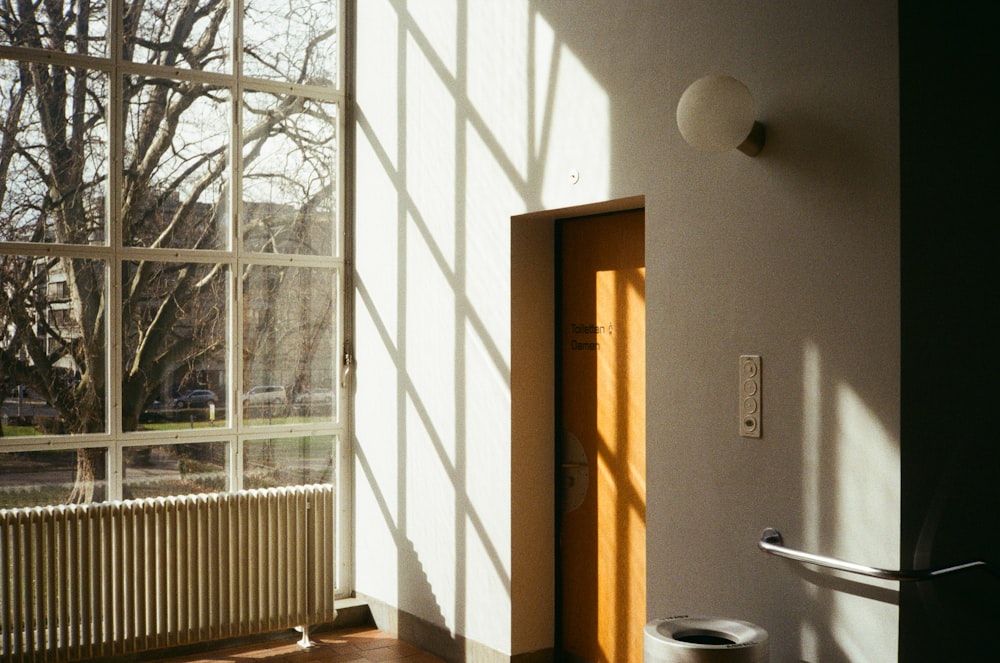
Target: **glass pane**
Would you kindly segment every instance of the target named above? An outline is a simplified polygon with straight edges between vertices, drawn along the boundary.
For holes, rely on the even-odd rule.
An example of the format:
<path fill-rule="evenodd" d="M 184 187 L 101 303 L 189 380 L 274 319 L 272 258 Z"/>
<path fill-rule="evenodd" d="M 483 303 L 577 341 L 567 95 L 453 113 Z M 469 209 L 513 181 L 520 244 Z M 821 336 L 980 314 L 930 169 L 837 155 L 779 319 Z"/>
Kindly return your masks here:
<path fill-rule="evenodd" d="M 243 421 L 254 424 L 272 424 L 298 422 L 313 419 L 329 419 L 336 415 L 333 397 L 328 405 L 317 402 L 312 408 L 311 394 L 317 394 L 317 399 L 335 392 L 335 318 L 337 304 L 334 287 L 336 272 L 329 269 L 251 265 L 244 270 L 243 384 L 246 390 L 242 397 Z M 310 400 L 302 403 L 296 399 L 310 393 Z"/>
<path fill-rule="evenodd" d="M 332 484 L 334 480 L 334 449 L 335 437 L 327 436 L 304 437 L 245 441 L 243 458 L 244 488 L 264 488 L 321 483 Z"/>
<path fill-rule="evenodd" d="M 0 392 L 6 396 L 3 403 L 4 435 L 53 435 L 106 432 L 106 374 L 105 369 L 106 337 L 105 263 L 98 260 L 7 255 L 0 257 L 0 378 Z"/>
<path fill-rule="evenodd" d="M 217 425 L 226 421 L 226 330 L 228 326 L 229 272 L 226 266 L 215 264 L 128 262 L 123 267 L 122 323 L 123 327 L 122 424 L 125 431 Z"/>
<path fill-rule="evenodd" d="M 123 499 L 129 499 L 218 492 L 228 490 L 226 442 L 202 443 L 126 447 L 123 451 Z"/>
<path fill-rule="evenodd" d="M 0 241 L 81 244 L 103 244 L 105 240 L 105 189 L 107 178 L 107 128 L 103 112 L 107 91 L 107 76 L 98 72 L 0 60 L 0 118 L 4 118 L 0 126 Z"/>
<path fill-rule="evenodd" d="M 272 0 L 246 0 L 243 28 L 244 34 L 244 75 L 265 79 L 312 85 L 335 86 L 337 79 L 338 65 L 337 22 L 339 14 L 338 3 L 334 0 L 306 0 L 299 2 L 276 2 Z"/>
<path fill-rule="evenodd" d="M 77 0 L 71 3 L 57 2 L 0 2 L 0 45 L 11 46 L 21 46 L 65 52 L 102 56 L 106 55 L 106 41 L 108 17 L 106 0 Z"/>
<path fill-rule="evenodd" d="M 228 246 L 228 165 L 230 103 L 228 90 L 208 85 L 141 77 L 128 77 L 125 81 L 124 97 L 126 101 L 125 169 L 123 175 L 122 210 L 123 237 L 126 245 L 139 247 L 221 249 Z"/>
<path fill-rule="evenodd" d="M 254 252 L 332 255 L 335 217 L 337 104 L 295 97 L 256 93 L 245 95 L 243 110 L 243 196 L 242 211 L 243 237 L 247 249 Z"/>
<path fill-rule="evenodd" d="M 230 68 L 231 16 L 229 0 L 126 0 L 124 12 L 125 29 L 123 59 L 142 63 L 204 71 L 225 72 Z"/>
<path fill-rule="evenodd" d="M 0 454 L 0 508 L 11 508 L 56 505 L 60 504 L 100 502 L 107 499 L 107 450 L 102 448 L 90 449 L 47 451 L 31 451 Z"/>

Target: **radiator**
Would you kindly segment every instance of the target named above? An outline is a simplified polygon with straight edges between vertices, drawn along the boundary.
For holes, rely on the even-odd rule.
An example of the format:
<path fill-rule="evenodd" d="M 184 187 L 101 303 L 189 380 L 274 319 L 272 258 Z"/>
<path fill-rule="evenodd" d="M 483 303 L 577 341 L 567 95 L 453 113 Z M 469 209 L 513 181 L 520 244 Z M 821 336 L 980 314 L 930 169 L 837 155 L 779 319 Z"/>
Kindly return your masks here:
<path fill-rule="evenodd" d="M 107 657 L 327 622 L 334 618 L 335 542 L 334 487 L 318 485 L 83 505 L 0 510 L 0 661 L 72 661 Z"/>

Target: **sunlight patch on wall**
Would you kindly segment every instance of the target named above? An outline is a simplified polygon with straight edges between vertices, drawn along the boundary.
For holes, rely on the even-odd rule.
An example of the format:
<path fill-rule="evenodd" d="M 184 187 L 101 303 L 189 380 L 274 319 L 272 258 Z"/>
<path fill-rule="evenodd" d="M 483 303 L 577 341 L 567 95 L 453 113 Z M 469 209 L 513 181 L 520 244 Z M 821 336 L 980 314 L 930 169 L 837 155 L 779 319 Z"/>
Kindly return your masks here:
<path fill-rule="evenodd" d="M 427 437 L 436 440 L 446 458 L 445 463 L 450 469 L 455 463 L 456 432 L 455 428 L 456 406 L 454 398 L 441 398 L 440 395 L 457 393 L 456 354 L 451 350 L 455 344 L 456 297 L 451 281 L 442 270 L 424 238 L 411 229 L 407 235 L 407 283 L 421 285 L 407 289 L 405 307 L 407 321 L 405 342 L 406 374 L 412 385 L 407 399 L 414 402 L 416 418 L 408 418 L 408 424 L 419 428 L 408 432 L 408 439 Z M 434 464 L 441 462 L 437 454 L 427 456 L 417 454 L 412 458 Z"/>
<path fill-rule="evenodd" d="M 898 606 L 859 598 L 843 592 L 836 592 L 830 618 L 830 628 L 837 645 L 837 649 L 843 652 L 845 661 L 896 661 L 898 645 Z M 873 584 L 881 581 L 872 581 Z"/>
<path fill-rule="evenodd" d="M 362 109 L 365 120 L 371 127 L 377 142 L 386 153 L 392 168 L 398 168 L 398 155 L 397 150 L 399 97 L 397 84 L 399 72 L 398 63 L 398 38 L 399 22 L 397 14 L 387 2 L 362 2 L 358 3 L 357 38 L 358 43 L 380 44 L 378 51 L 359 49 L 356 66 L 355 84 L 357 99 L 379 99 L 379 104 L 366 104 Z"/>
<path fill-rule="evenodd" d="M 433 53 L 433 57 L 446 74 L 452 78 L 458 74 L 458 1 L 435 0 L 434 2 L 411 2 L 405 4 L 405 11 L 408 16 L 407 30 L 410 36 L 419 40 L 422 49 L 426 49 Z"/>
<path fill-rule="evenodd" d="M 533 23 L 535 33 L 533 70 L 534 74 L 534 116 L 532 153 L 537 166 L 534 174 L 543 180 L 542 202 L 544 207 L 553 208 L 586 202 L 605 200 L 610 197 L 610 101 L 606 91 L 568 47 L 558 42 L 552 30 L 539 16 Z M 571 178 L 574 173 L 578 177 L 577 184 Z"/>
<path fill-rule="evenodd" d="M 520 186 L 528 180 L 527 132 L 529 106 L 524 74 L 528 68 L 527 11 L 524 5 L 507 2 L 478 3 L 475 11 L 469 12 L 467 48 L 467 71 L 466 81 L 469 105 L 473 112 L 470 117 L 471 125 L 480 138 L 491 146 L 493 160 L 505 164 L 508 177 Z"/>
<path fill-rule="evenodd" d="M 849 384 L 841 383 L 830 389 L 832 393 L 824 399 L 824 380 L 831 381 L 824 373 L 819 348 L 809 341 L 805 348 L 803 359 L 803 478 L 803 546 L 811 551 L 857 559 L 860 563 L 890 568 L 898 566 L 898 518 L 900 499 L 900 466 L 898 442 Z M 824 428 L 824 408 L 833 410 L 832 430 Z"/>
<path fill-rule="evenodd" d="M 803 359 L 803 424 L 802 439 L 803 471 L 802 475 L 803 487 L 802 513 L 803 523 L 803 545 L 808 550 L 819 550 L 821 543 L 820 529 L 822 525 L 820 477 L 823 471 L 821 455 L 822 433 L 822 376 L 819 350 L 813 342 L 807 342 Z M 815 597 L 815 587 L 809 584 L 808 590 Z"/>
<path fill-rule="evenodd" d="M 457 133 L 454 95 L 436 74 L 427 59 L 414 42 L 412 36 L 408 38 L 406 88 L 406 162 L 421 165 L 406 168 L 405 189 L 412 203 L 410 212 L 416 220 L 415 232 L 428 244 L 429 251 L 445 262 L 439 267 L 449 277 L 456 267 L 455 244 L 457 195 L 456 187 Z"/>
<path fill-rule="evenodd" d="M 464 601 L 457 599 L 456 570 L 465 564 L 463 542 L 456 540 L 456 511 L 465 509 L 450 491 L 442 491 L 441 486 L 454 486 L 455 470 L 451 464 L 441 459 L 440 440 L 420 430 L 412 430 L 407 436 L 405 479 L 406 486 L 407 514 L 404 536 L 412 543 L 412 550 L 400 550 L 401 576 L 405 579 L 400 588 L 401 599 L 411 610 L 415 609 L 429 621 L 439 626 L 456 624 L 456 615 Z M 407 414 L 407 423 L 412 427 L 420 426 L 421 416 L 417 404 L 410 402 Z"/>
<path fill-rule="evenodd" d="M 476 269 L 468 269 L 465 278 L 465 288 L 472 312 L 473 327 L 483 341 L 483 347 L 497 356 L 497 368 L 502 371 L 504 383 L 509 383 L 510 311 L 509 283 L 510 279 L 510 229 L 503 224 L 487 223 L 477 214 L 469 216 L 465 231 L 465 247 L 468 265 L 475 265 Z M 491 158 L 489 147 L 476 132 L 468 132 L 466 170 L 468 175 L 465 205 L 467 210 L 486 210 L 509 209 L 512 201 L 520 200 L 518 188 L 505 174 L 502 165 Z"/>
<path fill-rule="evenodd" d="M 398 325 L 396 299 L 399 280 L 399 262 L 391 258 L 399 255 L 399 233 L 395 231 L 394 221 L 398 218 L 399 201 L 390 175 L 380 165 L 376 148 L 362 136 L 358 141 L 356 151 L 356 162 L 358 170 L 366 173 L 366 180 L 363 186 L 380 192 L 379 196 L 365 195 L 356 197 L 355 215 L 360 222 L 355 225 L 356 264 L 378 265 L 378 271 L 361 274 L 367 296 L 359 301 L 359 306 L 371 305 L 370 314 L 382 333 L 390 337 L 385 344 L 387 356 L 391 356 L 396 352 L 397 340 L 395 336 Z M 365 222 L 376 218 L 380 223 Z M 376 278 L 369 277 L 370 273 L 375 274 Z"/>
<path fill-rule="evenodd" d="M 832 378 L 817 344 L 807 341 L 803 352 L 802 509 L 802 549 L 811 552 L 875 567 L 898 568 L 899 533 L 900 471 L 898 441 L 850 384 Z M 827 591 L 819 583 L 805 582 L 805 592 L 829 614 L 827 627 L 847 660 L 884 660 L 896 654 L 898 607 L 844 591 Z M 800 625 L 801 655 L 810 661 L 820 646 L 817 625 L 804 620 Z M 898 583 L 851 576 L 849 581 L 892 590 L 898 589 Z"/>
<path fill-rule="evenodd" d="M 800 655 L 803 661 L 808 661 L 819 660 L 820 656 L 820 649 L 817 636 L 816 631 L 813 625 L 807 622 L 800 623 Z"/>
<path fill-rule="evenodd" d="M 482 570 L 466 577 L 465 597 L 491 596 L 511 597 L 511 557 L 512 545 L 511 528 L 491 527 L 487 518 L 495 518 L 509 522 L 511 517 L 511 482 L 497 481 L 498 477 L 511 477 L 511 448 L 503 441 L 511 439 L 510 417 L 504 421 L 497 417 L 498 404 L 509 403 L 510 391 L 505 377 L 489 358 L 490 352 L 481 345 L 482 336 L 466 326 L 466 393 L 476 395 L 465 400 L 465 428 L 469 448 L 474 448 L 478 462 L 466 464 L 464 481 L 470 502 L 477 505 L 490 504 L 490 512 L 469 510 L 465 524 L 465 554 L 470 566 Z M 511 611 L 481 611 L 468 615 L 470 628 L 487 629 L 502 624 L 510 630 Z M 521 485 L 517 490 L 528 491 L 534 487 Z M 474 626 L 473 621 L 482 622 Z"/>
<path fill-rule="evenodd" d="M 853 535 L 837 553 L 858 557 L 873 566 L 898 567 L 899 558 L 900 460 L 898 440 L 884 427 L 878 417 L 849 385 L 841 383 L 837 388 L 837 431 L 838 473 L 837 510 L 841 516 L 841 531 L 848 531 Z"/>
<path fill-rule="evenodd" d="M 854 389 L 845 382 L 836 386 L 836 411 L 837 417 L 835 510 L 838 516 L 836 526 L 838 533 L 834 555 L 852 561 L 876 567 L 899 568 L 900 460 L 898 442 Z M 833 594 L 831 623 L 839 646 L 851 660 L 882 660 L 896 651 L 898 606 L 869 602 L 865 610 L 859 610 L 859 598 L 843 592 Z M 897 590 L 899 583 L 866 579 L 867 584 Z"/>

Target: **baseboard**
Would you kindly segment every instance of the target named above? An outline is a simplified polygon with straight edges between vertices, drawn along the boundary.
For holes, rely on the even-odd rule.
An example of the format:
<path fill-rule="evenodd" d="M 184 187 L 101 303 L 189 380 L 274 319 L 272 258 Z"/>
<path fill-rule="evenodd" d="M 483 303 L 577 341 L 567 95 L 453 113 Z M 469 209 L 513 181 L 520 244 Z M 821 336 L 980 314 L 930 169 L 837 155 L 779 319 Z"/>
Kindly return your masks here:
<path fill-rule="evenodd" d="M 551 648 L 542 650 L 514 655 L 509 659 L 513 663 L 551 663 L 555 660 L 554 655 L 554 650 Z"/>
<path fill-rule="evenodd" d="M 366 601 L 355 598 L 336 599 L 335 604 L 337 615 L 334 621 L 316 629 L 329 630 L 334 630 L 362 626 L 374 626 L 374 621 Z"/>
<path fill-rule="evenodd" d="M 358 594 L 358 600 L 366 603 L 378 629 L 452 663 L 552 663 L 554 659 L 553 651 L 549 649 L 540 651 L 513 655 L 505 654 L 487 646 L 459 635 L 453 634 L 446 628 L 433 624 L 374 598 Z"/>

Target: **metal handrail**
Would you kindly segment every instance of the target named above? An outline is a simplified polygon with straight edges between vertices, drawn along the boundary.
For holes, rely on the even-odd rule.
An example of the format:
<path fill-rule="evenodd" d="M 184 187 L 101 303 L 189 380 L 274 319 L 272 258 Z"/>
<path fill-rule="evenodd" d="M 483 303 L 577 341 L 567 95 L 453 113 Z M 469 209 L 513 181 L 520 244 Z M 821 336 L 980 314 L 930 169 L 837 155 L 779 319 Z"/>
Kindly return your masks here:
<path fill-rule="evenodd" d="M 919 581 L 932 579 L 945 575 L 980 568 L 996 573 L 996 571 L 986 562 L 979 560 L 942 568 L 913 570 L 888 570 L 854 563 L 801 551 L 785 547 L 781 533 L 773 528 L 766 528 L 758 542 L 759 549 L 766 553 L 805 563 L 870 577 L 896 581 Z"/>

